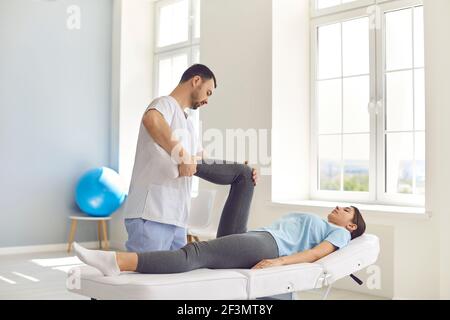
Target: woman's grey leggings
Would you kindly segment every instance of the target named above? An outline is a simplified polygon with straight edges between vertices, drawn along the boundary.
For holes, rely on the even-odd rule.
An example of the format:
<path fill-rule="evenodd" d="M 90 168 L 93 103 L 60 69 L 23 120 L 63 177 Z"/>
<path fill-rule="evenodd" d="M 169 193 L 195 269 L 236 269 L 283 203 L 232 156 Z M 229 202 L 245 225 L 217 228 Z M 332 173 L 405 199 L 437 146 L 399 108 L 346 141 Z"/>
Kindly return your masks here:
<path fill-rule="evenodd" d="M 223 209 L 217 233 L 217 239 L 188 244 L 179 250 L 171 251 L 160 251 L 139 253 L 137 271 L 141 273 L 150 273 L 154 274 L 167 273 L 179 273 L 201 268 L 223 269 L 234 268 L 250 268 L 263 259 L 270 259 L 278 257 L 278 248 L 271 234 L 266 232 L 250 232 L 246 233 L 248 217 L 254 189 L 252 170 L 249 166 L 231 162 L 221 163 L 198 163 L 196 176 L 213 183 L 223 185 L 232 185 Z"/>
<path fill-rule="evenodd" d="M 194 242 L 188 244 L 179 250 L 171 251 L 159 251 L 139 253 L 138 258 L 137 272 L 142 273 L 156 274 L 179 273 L 185 272 L 201 268 L 220 269 L 231 269 L 235 268 L 244 269 L 249 269 L 262 260 L 268 259 L 278 258 L 278 248 L 274 239 L 270 233 L 261 231 L 261 232 L 252 231 L 247 233 L 230 235 L 208 241 Z"/>
<path fill-rule="evenodd" d="M 254 185 L 252 175 L 252 170 L 249 166 L 232 162 L 225 162 L 220 160 L 216 162 L 202 162 L 197 165 L 197 169 L 196 176 L 204 180 L 220 185 L 231 185 L 229 194 L 223 208 L 216 237 L 220 237 L 232 234 L 246 233 L 247 227 L 249 212 L 254 190 Z"/>

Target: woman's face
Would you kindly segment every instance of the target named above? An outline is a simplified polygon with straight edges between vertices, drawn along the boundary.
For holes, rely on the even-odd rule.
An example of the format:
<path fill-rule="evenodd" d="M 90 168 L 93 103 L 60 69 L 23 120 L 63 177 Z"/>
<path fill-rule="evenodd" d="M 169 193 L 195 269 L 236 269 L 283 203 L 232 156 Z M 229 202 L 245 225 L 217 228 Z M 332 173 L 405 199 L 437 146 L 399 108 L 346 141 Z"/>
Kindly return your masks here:
<path fill-rule="evenodd" d="M 355 213 L 354 209 L 351 207 L 342 207 L 336 206 L 328 216 L 328 220 L 329 222 L 334 224 L 345 228 L 351 232 L 356 229 L 357 226 L 353 223 L 353 221 Z"/>

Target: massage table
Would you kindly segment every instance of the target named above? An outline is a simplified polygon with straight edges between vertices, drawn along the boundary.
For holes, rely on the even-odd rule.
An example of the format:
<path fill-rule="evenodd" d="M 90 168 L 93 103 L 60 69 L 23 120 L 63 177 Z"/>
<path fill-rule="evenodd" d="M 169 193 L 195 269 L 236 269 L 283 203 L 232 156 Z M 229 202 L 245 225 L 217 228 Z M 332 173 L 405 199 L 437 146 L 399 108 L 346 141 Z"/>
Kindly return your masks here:
<path fill-rule="evenodd" d="M 351 241 L 349 245 L 313 263 L 306 263 L 255 270 L 247 269 L 222 269 L 218 270 L 200 269 L 178 274 L 142 274 L 130 272 L 125 272 L 113 277 L 105 277 L 96 269 L 89 266 L 73 267 L 68 274 L 67 289 L 71 292 L 93 299 L 110 300 L 122 299 L 157 300 L 229 300 L 260 299 L 293 299 L 293 292 L 325 288 L 325 300 L 333 283 L 342 278 L 350 276 L 361 285 L 363 283 L 352 274 L 376 263 L 380 250 L 378 237 L 367 234 Z"/>

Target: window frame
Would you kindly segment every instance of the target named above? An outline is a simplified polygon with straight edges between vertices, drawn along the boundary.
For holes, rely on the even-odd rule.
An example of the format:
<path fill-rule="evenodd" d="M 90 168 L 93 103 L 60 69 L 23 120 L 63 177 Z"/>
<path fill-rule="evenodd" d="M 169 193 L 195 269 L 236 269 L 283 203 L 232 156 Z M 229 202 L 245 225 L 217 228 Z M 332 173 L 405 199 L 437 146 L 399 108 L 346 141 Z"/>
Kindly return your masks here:
<path fill-rule="evenodd" d="M 159 61 L 168 57 L 173 57 L 181 53 L 186 53 L 188 58 L 188 66 L 200 62 L 195 59 L 197 52 L 200 56 L 200 46 L 201 32 L 199 37 L 195 37 L 195 25 L 196 19 L 200 19 L 200 16 L 196 17 L 196 13 L 200 14 L 201 6 L 200 0 L 187 0 L 189 9 L 188 22 L 188 40 L 182 42 L 161 47 L 158 47 L 159 35 L 160 9 L 163 7 L 184 0 L 159 0 L 154 2 L 154 13 L 155 17 L 154 22 L 154 42 L 153 63 L 154 67 L 153 78 L 153 99 L 160 95 L 159 90 L 159 80 L 160 76 L 159 69 Z M 191 197 L 197 197 L 199 192 L 199 177 L 193 177 L 192 190 Z M 199 109 L 196 115 L 191 115 L 195 117 L 194 124 L 198 129 L 200 126 Z"/>
<path fill-rule="evenodd" d="M 312 13 L 310 22 L 311 46 L 311 73 L 310 77 L 311 115 L 311 152 L 310 161 L 311 171 L 310 196 L 312 200 L 337 201 L 349 201 L 368 204 L 425 207 L 425 196 L 413 194 L 404 195 L 398 194 L 386 194 L 383 189 L 386 183 L 385 178 L 384 126 L 385 118 L 385 87 L 384 68 L 386 59 L 385 54 L 385 12 L 423 5 L 423 0 L 361 0 L 334 7 L 319 10 L 315 9 L 316 0 L 311 0 Z M 369 27 L 370 98 L 368 102 L 368 111 L 370 115 L 369 191 L 369 192 L 330 191 L 319 190 L 320 177 L 319 168 L 319 144 L 317 96 L 318 66 L 318 28 L 324 26 L 365 17 L 369 17 L 373 21 L 380 21 L 377 15 L 381 13 L 383 24 L 381 30 Z M 341 180 L 343 177 L 343 145 L 341 145 Z M 380 109 L 369 107 L 379 101 L 383 103 Z M 379 6 L 380 10 L 368 10 L 371 4 Z M 342 71 L 340 79 L 344 79 Z M 341 45 L 341 56 L 343 49 Z M 341 137 L 345 134 L 341 132 Z"/>
<path fill-rule="evenodd" d="M 154 31 L 155 29 L 154 42 L 155 54 L 164 53 L 164 52 L 176 50 L 185 47 L 189 47 L 195 45 L 200 45 L 200 37 L 194 37 L 195 19 L 196 7 L 200 4 L 193 0 L 159 0 L 155 2 L 155 8 Z M 159 40 L 160 10 L 162 7 L 170 5 L 181 1 L 188 1 L 189 12 L 188 17 L 188 39 L 185 41 L 165 46 L 159 47 L 158 44 Z M 200 17 L 197 18 L 200 19 Z"/>
<path fill-rule="evenodd" d="M 173 57 L 183 51 L 188 54 L 188 65 L 195 63 L 194 58 L 194 51 L 200 48 L 200 37 L 194 37 L 195 19 L 200 19 L 200 17 L 195 17 L 196 9 L 200 2 L 195 0 L 188 0 L 189 12 L 188 40 L 182 42 L 161 47 L 158 47 L 159 35 L 160 9 L 165 6 L 185 0 L 160 0 L 155 2 L 155 19 L 154 31 L 155 29 L 154 38 L 154 66 L 153 89 L 153 96 L 155 97 L 159 95 L 159 61 L 164 58 L 171 56 Z"/>
<path fill-rule="evenodd" d="M 373 114 L 370 115 L 370 141 L 369 172 L 369 192 L 329 191 L 319 190 L 319 153 L 319 143 L 317 98 L 318 64 L 318 36 L 317 29 L 322 26 L 343 22 L 360 18 L 369 17 L 369 15 L 364 8 L 359 8 L 354 10 L 340 13 L 333 15 L 320 17 L 311 21 L 311 37 L 312 41 L 311 46 L 311 106 L 311 127 L 312 131 L 311 138 L 311 190 L 311 198 L 315 200 L 331 200 L 335 201 L 344 200 L 368 203 L 374 202 L 376 196 L 374 191 L 376 187 L 374 175 L 375 159 L 372 155 L 375 151 L 375 143 L 376 139 L 374 131 L 376 124 Z M 370 68 L 370 95 L 372 98 L 375 94 L 375 85 L 373 77 L 374 68 L 375 64 L 373 62 L 374 58 L 372 53 L 369 60 Z M 373 52 L 375 37 L 374 33 L 371 29 L 369 36 L 370 53 Z M 343 146 L 341 144 L 341 166 L 342 164 L 342 150 Z M 344 132 L 339 135 L 344 135 Z"/>
<path fill-rule="evenodd" d="M 379 119 L 377 128 L 378 134 L 377 148 L 379 151 L 377 155 L 377 181 L 380 181 L 377 187 L 377 191 L 379 202 L 388 204 L 403 205 L 408 205 L 418 207 L 425 207 L 425 195 L 409 194 L 388 194 L 383 190 L 386 183 L 386 154 L 385 141 L 386 101 L 386 95 L 387 91 L 386 84 L 386 24 L 385 13 L 391 11 L 406 9 L 412 7 L 423 6 L 423 0 L 403 0 L 385 1 L 379 2 L 380 11 L 382 15 L 382 31 L 377 33 L 377 43 L 382 44 L 377 47 L 378 64 L 377 73 L 377 101 L 382 101 L 382 107 L 380 110 Z M 414 75 L 414 59 L 411 70 L 413 71 L 413 102 L 415 98 Z M 413 26 L 413 30 L 412 34 L 413 40 L 412 44 L 413 48 L 413 56 L 414 54 L 414 16 L 412 20 Z M 413 125 L 415 130 L 415 120 L 413 117 Z M 413 145 L 413 150 L 415 150 L 415 139 Z M 426 137 L 426 126 L 424 131 Z M 416 152 L 413 151 L 414 157 Z M 415 108 L 415 101 L 413 105 Z M 414 107 L 413 116 L 415 111 Z M 412 132 L 415 133 L 414 129 Z"/>
<path fill-rule="evenodd" d="M 172 58 L 180 54 L 181 54 L 185 53 L 187 56 L 188 66 L 192 60 L 192 49 L 191 51 L 189 47 L 183 47 L 171 51 L 155 54 L 154 59 L 154 86 L 153 84 L 154 90 L 154 96 L 160 96 L 159 89 L 159 74 L 160 76 L 159 69 L 159 65 L 160 61 L 166 58 Z"/>
<path fill-rule="evenodd" d="M 355 0 L 355 1 L 334 6 L 320 9 L 317 8 L 317 0 L 310 0 L 310 6 L 311 10 L 310 14 L 311 18 L 314 18 L 333 14 L 343 12 L 343 11 L 352 10 L 360 8 L 364 8 L 368 6 L 376 4 L 376 0 Z"/>

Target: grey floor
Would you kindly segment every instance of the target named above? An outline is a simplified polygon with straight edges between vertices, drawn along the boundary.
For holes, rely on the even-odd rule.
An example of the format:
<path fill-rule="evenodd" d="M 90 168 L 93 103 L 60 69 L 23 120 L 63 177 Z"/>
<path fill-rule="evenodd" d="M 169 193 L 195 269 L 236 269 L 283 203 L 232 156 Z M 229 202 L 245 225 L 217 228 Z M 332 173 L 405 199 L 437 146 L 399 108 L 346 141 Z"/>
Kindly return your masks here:
<path fill-rule="evenodd" d="M 42 300 L 87 300 L 87 298 L 71 293 L 66 290 L 66 274 L 67 270 L 76 265 L 80 265 L 82 262 L 72 255 L 65 252 L 50 252 L 48 253 L 40 253 L 0 256 L 0 300 L 33 300 L 37 299 Z M 333 289 L 330 293 L 328 300 L 377 300 L 382 298 L 370 296 L 343 290 Z M 322 289 L 313 291 L 296 293 L 295 298 L 301 300 L 321 300 L 323 293 Z"/>
<path fill-rule="evenodd" d="M 66 270 L 71 267 L 76 265 L 80 265 L 81 261 L 77 258 L 64 252 L 51 252 L 49 253 L 40 253 L 0 256 L 0 300 L 28 300 L 32 299 L 53 300 L 82 300 L 87 298 L 68 292 L 65 285 L 66 281 Z"/>

